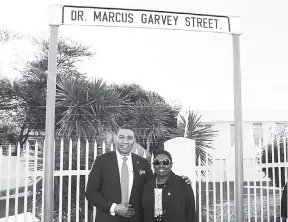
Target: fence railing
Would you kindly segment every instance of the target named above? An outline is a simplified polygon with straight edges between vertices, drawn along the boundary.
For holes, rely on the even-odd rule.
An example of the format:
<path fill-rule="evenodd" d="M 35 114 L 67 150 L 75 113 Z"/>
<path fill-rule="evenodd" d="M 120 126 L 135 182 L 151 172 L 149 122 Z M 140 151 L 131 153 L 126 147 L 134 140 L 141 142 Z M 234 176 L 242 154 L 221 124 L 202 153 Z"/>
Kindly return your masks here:
<path fill-rule="evenodd" d="M 94 221 L 96 214 L 95 208 L 89 206 L 85 198 L 85 188 L 90 170 L 95 159 L 99 155 L 113 150 L 113 146 L 109 147 L 105 147 L 105 142 L 100 147 L 96 142 L 92 143 L 85 141 L 60 140 L 55 142 L 54 191 L 54 217 L 55 221 L 80 222 Z M 34 144 L 27 143 L 23 148 L 16 147 L 16 152 L 12 152 L 12 146 L 8 147 L 7 152 L 0 147 L 0 154 L 5 153 L 5 155 L 0 155 L 0 218 L 8 218 L 8 216 L 23 214 L 26 219 L 31 215 L 41 221 L 43 209 L 43 161 L 45 157 L 43 155 L 44 145 L 43 141 L 39 141 Z M 278 176 L 281 185 L 283 180 L 287 181 L 287 161 L 286 150 L 278 144 L 275 148 L 282 152 L 274 152 L 268 153 L 270 147 L 266 146 L 266 159 L 271 156 L 269 163 L 261 163 L 258 157 L 248 159 L 244 161 L 244 197 L 245 221 L 280 221 L 280 209 L 281 187 L 277 187 L 275 182 Z M 212 156 L 212 164 L 208 165 L 208 155 L 205 160 L 202 159 L 202 165 L 200 159 L 195 169 L 197 176 L 195 193 L 199 217 L 199 221 L 235 221 L 234 203 L 235 192 L 235 175 L 234 156 L 229 159 L 214 159 Z M 271 181 L 263 174 L 262 169 L 275 172 Z M 20 215 L 17 221 L 21 222 Z M 284 158 L 280 157 L 284 152 Z M 277 161 L 282 158 L 283 162 Z"/>
<path fill-rule="evenodd" d="M 280 202 L 283 185 L 287 182 L 287 169 L 288 165 L 287 158 L 287 149 L 286 138 L 279 139 L 273 138 L 265 146 L 262 144 L 257 147 L 252 147 L 258 150 L 258 155 L 253 158 L 243 160 L 244 182 L 243 186 L 244 192 L 244 205 L 245 221 L 268 221 L 281 221 L 280 214 Z M 231 159 L 214 159 L 212 156 L 212 165 L 207 165 L 208 159 L 202 165 L 200 160 L 196 166 L 197 178 L 197 202 L 199 217 L 199 221 L 235 221 L 235 173 L 234 155 Z"/>

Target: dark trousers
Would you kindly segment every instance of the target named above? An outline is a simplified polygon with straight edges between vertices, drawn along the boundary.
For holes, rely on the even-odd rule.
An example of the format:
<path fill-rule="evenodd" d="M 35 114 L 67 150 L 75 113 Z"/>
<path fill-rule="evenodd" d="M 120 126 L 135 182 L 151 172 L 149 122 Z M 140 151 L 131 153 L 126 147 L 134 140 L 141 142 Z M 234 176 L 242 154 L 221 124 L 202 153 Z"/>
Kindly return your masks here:
<path fill-rule="evenodd" d="M 122 217 L 120 217 L 119 222 L 130 222 L 130 219 Z"/>

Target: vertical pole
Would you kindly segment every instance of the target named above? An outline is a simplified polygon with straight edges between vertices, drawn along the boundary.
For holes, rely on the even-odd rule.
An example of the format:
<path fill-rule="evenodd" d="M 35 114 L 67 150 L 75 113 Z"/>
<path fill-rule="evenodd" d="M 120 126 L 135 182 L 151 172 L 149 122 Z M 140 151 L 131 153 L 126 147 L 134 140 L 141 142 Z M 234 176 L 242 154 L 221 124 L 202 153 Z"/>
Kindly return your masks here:
<path fill-rule="evenodd" d="M 241 86 L 241 79 L 240 56 L 240 49 L 239 34 L 233 34 L 233 52 L 234 74 L 234 110 L 235 132 L 235 204 L 236 218 L 236 222 L 244 222 L 243 199 L 243 149 L 242 126 L 242 109 Z"/>
<path fill-rule="evenodd" d="M 55 108 L 56 86 L 56 81 L 57 59 L 58 37 L 58 26 L 52 25 L 50 28 L 50 38 L 49 47 L 48 66 L 47 87 L 46 110 L 46 114 L 45 145 L 45 149 L 44 182 L 44 212 L 42 212 L 44 216 L 44 222 L 49 222 L 53 221 L 53 204 L 54 206 L 53 199 L 54 193 L 53 189 L 54 181 L 54 148 L 55 114 Z"/>

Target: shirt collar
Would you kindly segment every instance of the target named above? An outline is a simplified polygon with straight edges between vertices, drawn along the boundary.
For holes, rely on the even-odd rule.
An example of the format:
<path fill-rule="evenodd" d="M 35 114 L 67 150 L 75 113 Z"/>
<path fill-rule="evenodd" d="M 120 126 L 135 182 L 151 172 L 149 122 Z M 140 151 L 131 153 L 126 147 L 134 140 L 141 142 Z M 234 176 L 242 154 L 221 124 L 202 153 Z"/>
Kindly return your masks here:
<path fill-rule="evenodd" d="M 116 155 L 118 160 L 122 160 L 122 159 L 124 156 L 120 154 L 118 150 L 117 149 L 116 147 L 115 151 L 116 149 Z M 131 155 L 132 149 L 127 157 L 126 155 L 127 159 L 128 161 L 131 157 Z"/>

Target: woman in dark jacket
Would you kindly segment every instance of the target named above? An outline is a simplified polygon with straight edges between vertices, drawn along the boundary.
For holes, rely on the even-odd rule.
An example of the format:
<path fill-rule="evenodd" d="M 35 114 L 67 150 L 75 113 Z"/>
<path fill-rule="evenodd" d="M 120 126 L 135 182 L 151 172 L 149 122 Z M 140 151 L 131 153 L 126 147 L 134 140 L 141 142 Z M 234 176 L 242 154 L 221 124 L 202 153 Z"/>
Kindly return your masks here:
<path fill-rule="evenodd" d="M 155 156 L 153 163 L 154 171 L 155 173 L 153 178 L 147 181 L 144 185 L 141 202 L 142 204 L 143 222 L 152 222 L 156 221 L 161 222 L 197 222 L 197 215 L 195 207 L 195 203 L 193 191 L 191 185 L 188 185 L 183 178 L 174 174 L 171 169 L 173 164 L 171 154 L 164 150 L 160 150 Z"/>

